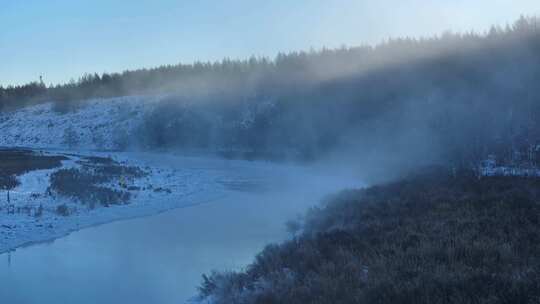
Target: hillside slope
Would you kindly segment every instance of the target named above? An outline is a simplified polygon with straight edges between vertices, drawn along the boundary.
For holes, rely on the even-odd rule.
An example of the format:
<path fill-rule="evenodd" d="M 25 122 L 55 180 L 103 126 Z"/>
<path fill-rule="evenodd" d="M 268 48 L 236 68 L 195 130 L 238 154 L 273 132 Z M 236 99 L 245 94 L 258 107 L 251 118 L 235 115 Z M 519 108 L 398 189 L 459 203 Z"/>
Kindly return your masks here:
<path fill-rule="evenodd" d="M 138 97 L 126 97 L 106 99 L 95 99 L 87 101 L 75 110 L 65 113 L 56 112 L 52 102 L 27 107 L 13 111 L 0 113 L 0 146 L 12 147 L 16 146 L 38 148 L 77 148 L 103 150 L 116 149 L 125 144 L 126 138 L 140 123 L 143 116 L 154 107 L 154 102 L 158 97 Z"/>

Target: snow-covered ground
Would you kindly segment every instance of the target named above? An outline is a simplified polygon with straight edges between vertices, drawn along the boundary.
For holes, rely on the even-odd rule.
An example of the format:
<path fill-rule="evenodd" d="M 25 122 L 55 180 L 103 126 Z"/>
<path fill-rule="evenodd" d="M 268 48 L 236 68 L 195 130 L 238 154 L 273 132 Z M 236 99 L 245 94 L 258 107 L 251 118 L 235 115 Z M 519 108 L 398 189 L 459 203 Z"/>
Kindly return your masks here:
<path fill-rule="evenodd" d="M 88 100 L 79 108 L 64 114 L 54 111 L 53 102 L 27 107 L 10 112 L 0 112 L 0 146 L 9 147 L 13 146 L 40 148 L 44 147 L 53 148 L 83 147 L 89 150 L 96 150 L 115 149 L 115 140 L 120 136 L 131 133 L 139 124 L 144 115 L 153 109 L 157 100 L 161 97 L 135 96 Z M 72 132 L 72 142 L 67 141 L 69 132 Z"/>

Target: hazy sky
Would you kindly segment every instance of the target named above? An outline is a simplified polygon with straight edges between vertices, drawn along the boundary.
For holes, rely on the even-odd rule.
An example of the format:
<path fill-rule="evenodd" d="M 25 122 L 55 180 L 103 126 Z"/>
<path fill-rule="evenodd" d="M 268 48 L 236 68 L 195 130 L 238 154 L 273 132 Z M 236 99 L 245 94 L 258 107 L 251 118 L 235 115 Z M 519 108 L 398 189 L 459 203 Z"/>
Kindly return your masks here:
<path fill-rule="evenodd" d="M 364 43 L 376 43 L 389 37 L 432 35 L 446 30 L 461 31 L 473 29 L 480 31 L 487 29 L 492 23 L 504 25 L 517 19 L 520 14 L 540 15 L 540 0 L 271 0 L 264 1 L 246 0 L 211 1 L 205 0 L 0 0 L 0 85 L 17 84 L 39 79 L 42 74 L 46 83 L 56 83 L 79 77 L 84 72 L 113 72 L 130 69 L 198 60 L 217 60 L 224 57 L 243 58 L 252 55 L 274 56 L 276 52 L 345 45 L 352 46 Z"/>

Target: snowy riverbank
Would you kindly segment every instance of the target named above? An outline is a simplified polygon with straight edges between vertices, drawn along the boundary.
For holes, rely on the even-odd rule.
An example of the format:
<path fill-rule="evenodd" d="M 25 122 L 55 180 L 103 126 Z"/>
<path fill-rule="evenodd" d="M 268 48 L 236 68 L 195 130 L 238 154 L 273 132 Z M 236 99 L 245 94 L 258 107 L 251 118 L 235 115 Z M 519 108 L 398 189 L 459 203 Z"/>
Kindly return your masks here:
<path fill-rule="evenodd" d="M 17 212 L 9 212 L 6 199 L 7 194 L 4 190 L 0 195 L 3 207 L 0 213 L 0 253 L 33 243 L 46 241 L 64 236 L 77 230 L 118 220 L 151 215 L 177 208 L 206 203 L 223 197 L 234 187 L 257 187 L 257 172 L 264 173 L 272 167 L 264 163 L 183 157 L 167 154 L 143 153 L 84 153 L 63 151 L 53 153 L 69 155 L 69 160 L 63 161 L 63 168 L 75 168 L 81 157 L 92 156 L 109 156 L 126 165 L 144 168 L 148 175 L 133 181 L 133 186 L 141 190 L 133 191 L 129 204 L 113 205 L 106 207 L 100 206 L 93 209 L 67 197 L 45 195 L 49 186 L 49 177 L 56 169 L 32 171 L 19 177 L 20 185 L 10 192 L 10 203 Z M 66 217 L 56 213 L 56 207 L 63 203 L 73 211 Z M 40 214 L 36 215 L 38 208 L 42 209 Z M 177 166 L 171 167 L 171 162 L 175 162 Z M 167 191 L 155 191 L 159 188 Z"/>

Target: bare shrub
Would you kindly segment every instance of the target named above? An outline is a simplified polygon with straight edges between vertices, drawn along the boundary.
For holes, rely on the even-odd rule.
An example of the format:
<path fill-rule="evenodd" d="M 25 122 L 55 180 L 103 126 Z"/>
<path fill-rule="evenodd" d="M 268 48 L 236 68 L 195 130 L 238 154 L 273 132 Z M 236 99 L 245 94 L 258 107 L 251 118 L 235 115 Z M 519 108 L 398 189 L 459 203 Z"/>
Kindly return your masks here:
<path fill-rule="evenodd" d="M 92 206 L 96 203 L 106 206 L 113 204 L 128 203 L 131 193 L 112 189 L 102 186 L 97 184 L 108 182 L 110 179 L 106 176 L 98 174 L 94 174 L 90 172 L 78 169 L 61 169 L 51 175 L 50 181 L 52 190 L 61 195 L 75 198 L 83 203 Z"/>
<path fill-rule="evenodd" d="M 69 216 L 70 212 L 68 206 L 66 204 L 62 204 L 56 207 L 56 213 L 62 216 Z"/>

